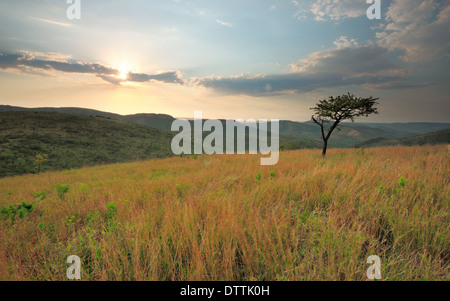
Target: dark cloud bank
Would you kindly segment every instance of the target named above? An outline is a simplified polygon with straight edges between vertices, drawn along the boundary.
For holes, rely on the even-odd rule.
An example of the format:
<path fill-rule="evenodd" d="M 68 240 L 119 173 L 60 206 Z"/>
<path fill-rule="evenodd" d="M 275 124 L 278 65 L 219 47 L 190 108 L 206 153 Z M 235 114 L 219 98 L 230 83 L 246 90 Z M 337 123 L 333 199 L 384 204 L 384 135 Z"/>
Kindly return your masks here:
<path fill-rule="evenodd" d="M 129 72 L 126 79 L 119 78 L 120 72 L 119 70 L 96 63 L 76 62 L 70 62 L 40 59 L 21 52 L 15 53 L 0 53 L 0 69 L 17 69 L 22 70 L 25 68 L 32 68 L 51 71 L 58 71 L 66 73 L 75 73 L 92 74 L 112 84 L 118 84 L 125 81 L 134 82 L 142 82 L 157 81 L 167 83 L 184 84 L 184 82 L 179 71 L 167 71 L 154 75 L 142 73 L 135 73 Z"/>
<path fill-rule="evenodd" d="M 385 57 L 387 49 L 374 45 L 341 47 L 313 53 L 306 59 L 291 65 L 291 72 L 283 74 L 271 74 L 251 75 L 245 74 L 229 77 L 212 77 L 192 80 L 194 84 L 215 90 L 227 94 L 243 94 L 257 96 L 277 95 L 287 93 L 302 93 L 324 88 L 352 85 L 368 86 L 372 88 L 387 89 L 416 86 L 404 82 L 407 72 Z"/>

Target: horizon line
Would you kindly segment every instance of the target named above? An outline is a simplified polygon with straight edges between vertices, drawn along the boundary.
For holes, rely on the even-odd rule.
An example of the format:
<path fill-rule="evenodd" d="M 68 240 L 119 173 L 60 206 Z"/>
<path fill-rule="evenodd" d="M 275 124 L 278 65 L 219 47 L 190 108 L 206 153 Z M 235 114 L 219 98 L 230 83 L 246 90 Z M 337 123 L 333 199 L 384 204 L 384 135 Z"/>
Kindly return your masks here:
<path fill-rule="evenodd" d="M 6 104 L 0 104 L 0 107 L 8 107 L 26 109 L 32 110 L 33 109 L 79 109 L 97 111 L 103 113 L 113 114 L 121 116 L 127 116 L 143 114 L 156 115 L 166 115 L 171 117 L 175 119 L 179 119 L 194 120 L 194 117 L 182 117 L 180 116 L 176 117 L 173 115 L 168 113 L 142 112 L 133 113 L 127 114 L 123 114 L 115 112 L 105 111 L 98 109 L 83 107 L 68 106 L 58 107 L 60 106 L 51 107 L 47 106 L 43 107 L 34 107 L 18 106 Z M 367 124 L 400 124 L 423 123 L 431 123 L 450 124 L 450 122 L 438 121 L 407 121 L 399 122 L 393 121 L 385 122 L 381 122 L 351 121 L 343 121 L 340 123 L 345 123 L 354 124 L 358 123 Z M 277 119 L 280 121 L 285 121 L 301 123 L 306 123 L 312 121 L 310 120 L 302 121 L 298 120 L 284 119 Z M 211 119 L 220 120 L 232 120 L 243 119 L 241 118 L 213 118 L 209 117 L 207 118 L 203 118 L 203 120 Z M 265 118 L 256 119 L 254 120 L 258 120 L 265 119 L 270 120 L 270 119 Z M 276 118 L 272 118 L 271 120 L 277 120 Z M 0 111 L 1 112 L 8 112 L 6 111 Z"/>

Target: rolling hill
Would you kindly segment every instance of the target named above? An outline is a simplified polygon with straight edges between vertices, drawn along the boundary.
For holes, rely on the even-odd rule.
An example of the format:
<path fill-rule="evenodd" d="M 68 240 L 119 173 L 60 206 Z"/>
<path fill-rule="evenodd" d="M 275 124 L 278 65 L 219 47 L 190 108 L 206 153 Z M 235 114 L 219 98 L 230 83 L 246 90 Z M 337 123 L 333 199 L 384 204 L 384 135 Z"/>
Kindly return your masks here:
<path fill-rule="evenodd" d="M 51 112 L 34 112 L 14 111 L 12 112 L 0 112 L 0 176 L 8 176 L 35 172 L 33 162 L 37 154 L 48 154 L 48 162 L 43 165 L 42 171 L 75 168 L 109 163 L 126 162 L 171 156 L 170 143 L 174 133 L 167 131 L 163 131 L 140 125 L 106 118 Z"/>
<path fill-rule="evenodd" d="M 412 133 L 387 129 L 383 129 L 381 124 L 377 127 L 369 127 L 362 124 L 342 123 L 339 128 L 341 130 L 335 130 L 332 135 L 329 143 L 330 147 L 352 147 L 360 142 L 375 138 L 384 138 L 393 139 L 407 137 L 413 135 Z M 306 122 L 280 121 L 280 134 L 285 136 L 308 139 L 313 139 L 321 142 L 321 139 L 320 127 L 312 122 Z"/>
<path fill-rule="evenodd" d="M 383 140 L 401 139 L 434 132 L 445 130 L 450 128 L 450 123 L 357 123 L 344 122 L 340 127 L 341 131 L 335 131 L 330 139 L 329 147 L 353 147 L 370 140 L 376 141 L 376 139 Z M 122 115 L 90 109 L 80 108 L 26 108 L 14 106 L 0 105 L 0 111 L 40 111 L 55 112 L 93 116 L 100 116 L 117 120 L 135 123 L 161 130 L 170 130 L 171 125 L 175 118 L 169 115 L 163 114 L 142 114 Z M 320 147 L 321 141 L 320 128 L 310 121 L 306 122 L 297 122 L 285 120 L 280 120 L 280 135 L 284 137 L 285 144 L 287 149 L 311 147 Z"/>
<path fill-rule="evenodd" d="M 136 123 L 142 125 L 162 130 L 170 130 L 171 125 L 175 118 L 169 115 L 161 114 L 144 114 L 122 115 L 90 109 L 69 107 L 55 108 L 48 107 L 36 108 L 26 108 L 14 106 L 4 105 L 0 105 L 0 112 L 13 111 L 32 111 L 53 112 L 57 112 L 61 113 L 82 115 L 102 117 L 128 122 Z"/>
<path fill-rule="evenodd" d="M 176 132 L 161 130 L 135 123 L 112 119 L 109 115 L 76 115 L 83 110 L 73 109 L 66 109 L 66 113 L 42 111 L 8 111 L 0 112 L 0 177 L 17 175 L 37 172 L 33 163 L 37 154 L 48 155 L 48 161 L 42 167 L 42 171 L 67 169 L 111 163 L 128 162 L 173 156 L 171 148 L 171 142 Z M 280 137 L 280 147 L 284 150 L 315 148 L 320 147 L 320 142 L 301 138 Z M 162 123 L 171 120 L 166 116 L 153 114 L 140 114 L 127 117 L 151 124 Z M 209 135 L 206 131 L 203 136 Z"/>
<path fill-rule="evenodd" d="M 162 114 L 144 114 L 122 115 L 81 108 L 41 108 L 31 109 L 9 106 L 0 106 L 0 177 L 17 175 L 37 172 L 33 163 L 37 154 L 47 154 L 50 158 L 42 167 L 42 171 L 59 170 L 111 163 L 127 162 L 172 156 L 171 141 L 176 133 L 170 131 L 170 127 L 175 117 Z M 450 128 L 450 124 L 426 123 L 402 124 L 360 124 L 344 123 L 339 131 L 335 131 L 331 139 L 330 147 L 353 147 L 357 145 L 367 147 L 399 145 L 417 145 L 450 143 L 450 130 L 418 135 L 413 133 L 434 129 Z M 311 122 L 280 121 L 280 150 L 322 148 L 319 127 Z M 209 133 L 205 131 L 204 137 Z"/>
<path fill-rule="evenodd" d="M 446 130 L 417 136 L 407 138 L 399 139 L 392 139 L 378 138 L 369 140 L 361 144 L 361 146 L 368 147 L 393 146 L 414 146 L 429 145 L 446 144 L 450 144 L 450 130 Z"/>
<path fill-rule="evenodd" d="M 403 132 L 413 136 L 415 135 L 428 134 L 426 133 L 438 132 L 444 130 L 450 129 L 450 123 L 441 123 L 419 122 L 412 122 L 410 123 L 385 123 L 381 124 L 373 123 L 365 123 L 364 125 L 368 127 L 379 128 L 382 126 L 382 128 L 388 131 L 394 131 Z"/>

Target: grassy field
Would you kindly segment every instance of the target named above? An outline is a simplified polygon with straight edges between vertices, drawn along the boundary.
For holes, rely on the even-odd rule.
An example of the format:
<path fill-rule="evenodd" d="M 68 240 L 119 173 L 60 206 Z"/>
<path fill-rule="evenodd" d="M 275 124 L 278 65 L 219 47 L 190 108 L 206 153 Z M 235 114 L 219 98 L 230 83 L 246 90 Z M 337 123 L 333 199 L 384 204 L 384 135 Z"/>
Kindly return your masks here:
<path fill-rule="evenodd" d="M 422 147 L 396 147 L 369 149 L 330 149 L 325 161 L 318 150 L 283 151 L 276 166 L 259 166 L 260 156 L 229 155 L 178 157 L 135 163 L 109 165 L 59 172 L 53 172 L 0 179 L 0 205 L 2 209 L 0 227 L 0 280 L 66 280 L 67 256 L 74 254 L 82 259 L 82 280 L 366 280 L 367 256 L 378 255 L 381 259 L 383 280 L 449 280 L 449 265 L 450 219 L 449 212 L 450 148 L 446 146 L 426 146 Z"/>

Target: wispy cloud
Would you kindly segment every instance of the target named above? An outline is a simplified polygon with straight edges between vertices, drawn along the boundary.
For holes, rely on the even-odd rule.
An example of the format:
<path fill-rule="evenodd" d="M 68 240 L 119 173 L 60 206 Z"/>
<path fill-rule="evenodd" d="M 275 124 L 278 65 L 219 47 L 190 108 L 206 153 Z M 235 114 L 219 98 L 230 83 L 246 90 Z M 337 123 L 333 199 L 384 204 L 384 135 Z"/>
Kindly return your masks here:
<path fill-rule="evenodd" d="M 321 0 L 313 1 L 306 4 L 305 1 L 299 2 L 295 0 L 291 2 L 297 7 L 297 11 L 294 13 L 294 17 L 300 19 L 304 19 L 308 15 L 312 15 L 315 21 L 337 21 L 348 18 L 356 18 L 365 15 L 367 8 L 366 1 L 343 0 L 339 1 Z"/>
<path fill-rule="evenodd" d="M 42 22 L 65 27 L 72 26 L 72 24 L 58 21 L 46 19 L 33 17 L 29 17 L 32 19 Z"/>
<path fill-rule="evenodd" d="M 69 55 L 63 54 L 55 52 L 46 52 L 48 53 L 43 52 L 33 51 L 23 50 L 19 50 L 18 53 L 23 53 L 26 57 L 31 58 L 37 58 L 51 60 L 63 62 L 65 62 L 73 58 Z"/>
<path fill-rule="evenodd" d="M 224 26 L 231 27 L 233 26 L 233 24 L 219 20 L 218 18 L 216 21 L 216 23 L 217 23 Z"/>

